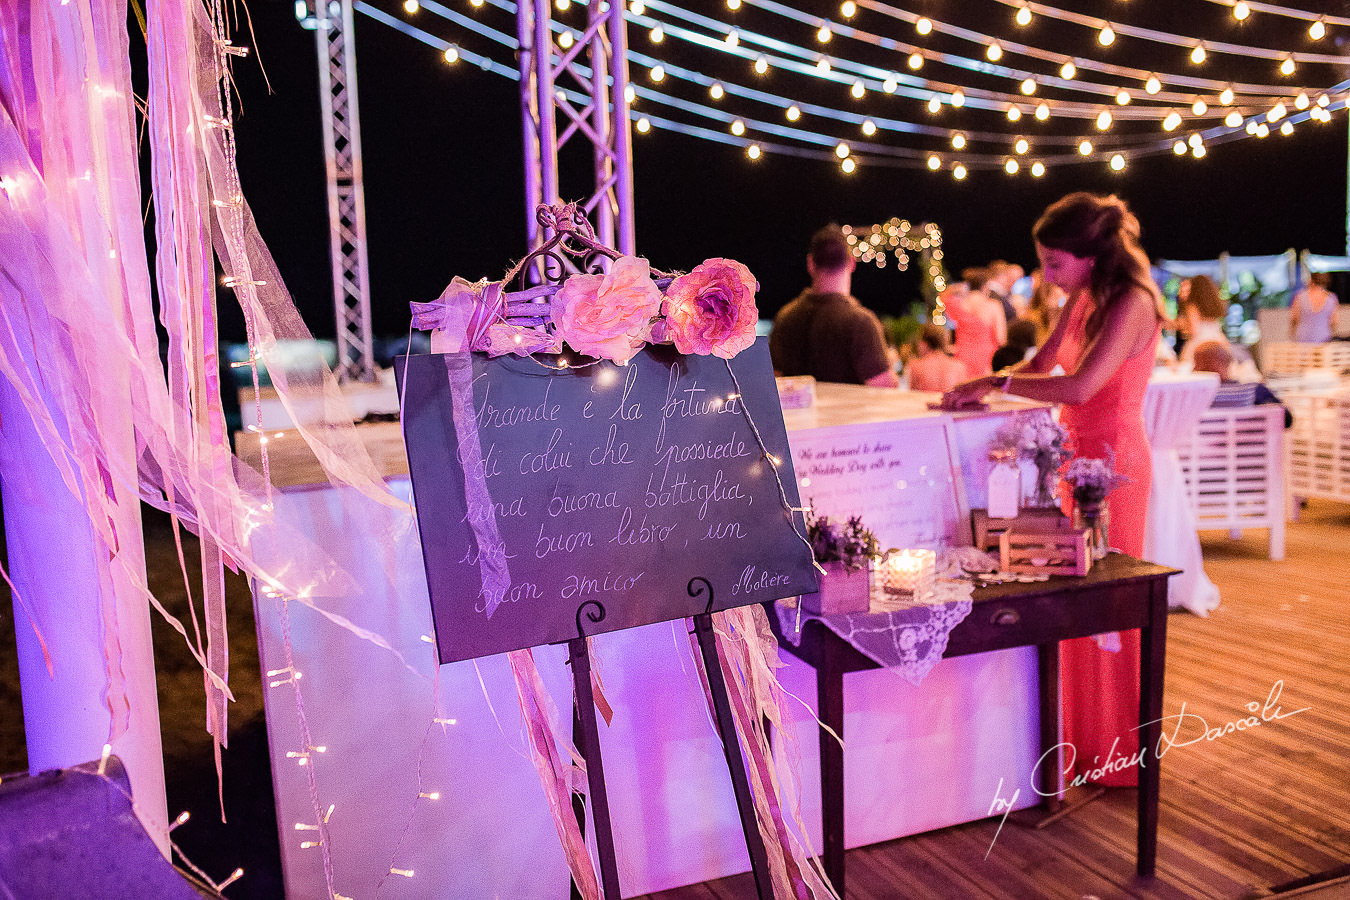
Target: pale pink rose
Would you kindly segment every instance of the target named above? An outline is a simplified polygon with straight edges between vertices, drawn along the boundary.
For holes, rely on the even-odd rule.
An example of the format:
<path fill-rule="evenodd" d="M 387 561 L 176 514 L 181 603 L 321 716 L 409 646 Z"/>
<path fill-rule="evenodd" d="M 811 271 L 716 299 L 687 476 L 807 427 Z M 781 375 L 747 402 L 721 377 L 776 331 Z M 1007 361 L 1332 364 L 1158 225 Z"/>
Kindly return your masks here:
<path fill-rule="evenodd" d="M 663 305 L 667 336 L 681 353 L 705 355 L 709 354 L 728 359 L 750 346 L 755 340 L 758 315 L 754 297 L 758 284 L 746 266 L 733 260 L 714 258 L 705 261 L 690 272 L 675 279 L 668 287 Z"/>
<path fill-rule="evenodd" d="M 575 274 L 567 278 L 552 300 L 552 317 L 557 332 L 575 351 L 590 356 L 609 359 L 623 366 L 650 339 L 652 319 L 659 313 L 662 297 L 651 277 L 647 260 L 634 257 L 622 257 L 614 261 L 609 272 L 602 275 Z"/>

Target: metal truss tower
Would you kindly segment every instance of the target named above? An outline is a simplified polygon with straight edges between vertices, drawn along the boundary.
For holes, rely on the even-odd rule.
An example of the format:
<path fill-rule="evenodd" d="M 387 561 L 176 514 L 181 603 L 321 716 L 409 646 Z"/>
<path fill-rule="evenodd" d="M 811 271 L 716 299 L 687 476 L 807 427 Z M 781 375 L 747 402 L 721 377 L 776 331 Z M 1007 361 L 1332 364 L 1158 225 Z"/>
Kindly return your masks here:
<path fill-rule="evenodd" d="M 373 381 L 376 376 L 373 352 L 361 150 L 352 5 L 351 0 L 317 0 L 304 9 L 297 3 L 297 14 L 303 26 L 315 30 L 318 54 L 321 113 L 324 139 L 330 231 L 330 253 L 338 356 L 335 373 L 340 381 Z"/>
<path fill-rule="evenodd" d="M 539 204 L 578 199 L 560 197 L 558 152 L 572 137 L 590 141 L 594 171 L 594 191 L 581 203 L 602 242 L 626 255 L 634 254 L 632 149 L 629 117 L 627 47 L 623 0 L 593 0 L 588 5 L 587 29 L 566 51 L 553 42 L 550 0 L 521 0 L 518 10 L 519 68 L 525 152 L 526 217 L 529 246 L 533 250 L 549 238 L 534 217 Z M 579 106 L 568 97 L 580 97 Z"/>

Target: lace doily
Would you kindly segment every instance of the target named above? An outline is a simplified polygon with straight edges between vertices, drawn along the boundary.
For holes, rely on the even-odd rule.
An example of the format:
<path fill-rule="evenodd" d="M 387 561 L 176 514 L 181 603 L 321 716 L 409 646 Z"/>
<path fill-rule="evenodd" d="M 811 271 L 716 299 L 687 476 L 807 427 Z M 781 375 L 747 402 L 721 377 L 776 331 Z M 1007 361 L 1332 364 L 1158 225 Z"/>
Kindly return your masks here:
<path fill-rule="evenodd" d="M 774 605 L 783 638 L 794 645 L 800 644 L 801 634 L 799 627 L 808 618 L 817 619 L 878 665 L 894 670 L 912 684 L 918 686 L 944 654 L 950 632 L 972 612 L 973 583 L 962 580 L 938 579 L 929 603 L 897 611 L 819 616 L 806 613 L 781 601 Z"/>

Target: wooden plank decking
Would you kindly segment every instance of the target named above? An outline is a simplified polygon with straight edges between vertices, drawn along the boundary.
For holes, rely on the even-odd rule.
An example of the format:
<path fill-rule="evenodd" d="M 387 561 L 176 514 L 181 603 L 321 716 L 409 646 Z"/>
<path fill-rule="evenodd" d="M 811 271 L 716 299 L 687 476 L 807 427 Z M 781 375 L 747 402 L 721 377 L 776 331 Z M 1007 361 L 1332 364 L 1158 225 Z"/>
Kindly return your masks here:
<path fill-rule="evenodd" d="M 1169 618 L 1164 714 L 1200 716 L 1211 729 L 1250 715 L 1247 705 L 1255 703 L 1258 717 L 1277 685 L 1283 685 L 1276 702 L 1283 712 L 1306 711 L 1257 727 L 1174 748 L 1163 758 L 1157 877 L 1149 882 L 1135 877 L 1135 791 L 1114 789 L 1040 830 L 1008 823 L 995 840 L 997 818 L 851 850 L 847 857 L 847 900 L 894 900 L 898 898 L 1218 898 L 1224 900 L 1270 896 L 1314 875 L 1319 885 L 1298 897 L 1350 897 L 1350 706 L 1350 505 L 1312 501 L 1288 531 L 1286 559 L 1270 562 L 1265 531 L 1250 531 L 1234 542 L 1225 532 L 1201 533 L 1206 570 L 1221 590 L 1222 604 L 1208 619 L 1176 611 Z M 754 900 L 753 878 L 747 874 L 649 895 L 650 900 Z M 1201 735 L 1199 720 L 1189 720 L 1182 739 Z M 1341 879 L 1319 877 L 1340 869 Z"/>

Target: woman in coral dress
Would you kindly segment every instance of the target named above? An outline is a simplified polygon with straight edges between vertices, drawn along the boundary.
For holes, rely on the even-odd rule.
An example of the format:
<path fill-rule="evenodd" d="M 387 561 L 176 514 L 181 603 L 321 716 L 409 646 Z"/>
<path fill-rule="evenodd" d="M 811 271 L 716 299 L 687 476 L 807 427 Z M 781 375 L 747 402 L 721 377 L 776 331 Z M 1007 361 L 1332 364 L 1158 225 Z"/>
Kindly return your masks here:
<path fill-rule="evenodd" d="M 1130 480 L 1110 494 L 1110 545 L 1135 557 L 1141 556 L 1151 478 L 1151 458 L 1141 410 L 1163 318 L 1160 297 L 1151 278 L 1148 260 L 1139 245 L 1139 222 L 1118 197 L 1078 193 L 1068 195 L 1048 208 L 1032 230 L 1046 279 L 1062 287 L 1070 299 L 1055 328 L 1038 352 L 1008 375 L 980 377 L 956 387 L 943 398 L 950 407 L 966 404 L 996 388 L 1028 398 L 1063 403 L 1061 419 L 1070 434 L 1077 457 L 1114 458 L 1115 469 Z M 1064 763 L 1068 776 L 1087 773 L 1117 759 L 1128 759 L 1138 751 L 1139 634 L 1133 631 L 1120 635 L 1120 650 L 1103 649 L 1109 642 L 1090 637 L 1061 643 L 1064 742 L 1071 746 Z M 1137 784 L 1136 767 L 1122 765 L 1098 782 L 1112 787 Z M 1059 364 L 1065 374 L 1049 374 Z"/>

